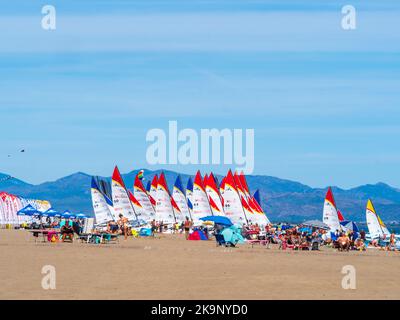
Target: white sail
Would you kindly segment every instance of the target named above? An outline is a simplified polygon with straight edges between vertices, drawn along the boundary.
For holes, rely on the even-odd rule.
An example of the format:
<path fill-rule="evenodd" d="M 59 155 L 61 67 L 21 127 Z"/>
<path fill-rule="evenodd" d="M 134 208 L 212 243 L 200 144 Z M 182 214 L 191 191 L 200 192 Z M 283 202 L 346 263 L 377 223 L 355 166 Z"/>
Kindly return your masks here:
<path fill-rule="evenodd" d="M 376 212 L 371 200 L 368 200 L 366 211 L 366 219 L 369 232 L 370 235 L 372 239 L 383 238 L 385 238 L 384 237 L 388 239 L 390 237 L 390 233 L 383 222 L 380 218 L 378 214 Z"/>
<path fill-rule="evenodd" d="M 244 212 L 240 197 L 238 192 L 237 192 L 233 176 L 231 171 L 229 171 L 227 176 L 224 180 L 223 187 L 224 210 L 225 214 L 232 222 L 232 223 L 241 225 L 248 223 L 247 218 Z"/>
<path fill-rule="evenodd" d="M 196 176 L 194 180 L 193 189 L 193 196 L 192 194 L 193 203 L 192 218 L 194 225 L 200 225 L 204 222 L 200 220 L 200 218 L 213 215 L 212 214 L 207 194 L 205 192 L 200 172 L 197 172 Z"/>
<path fill-rule="evenodd" d="M 215 182 L 215 179 L 212 173 L 211 173 L 209 177 L 204 181 L 205 189 L 206 193 L 209 198 L 210 205 L 213 215 L 224 216 L 224 210 L 219 192 Z"/>
<path fill-rule="evenodd" d="M 175 219 L 174 212 L 171 202 L 170 196 L 164 175 L 162 172 L 157 182 L 156 205 L 156 220 L 161 221 L 165 224 L 171 224 L 175 223 Z"/>
<path fill-rule="evenodd" d="M 336 232 L 336 229 L 337 230 L 341 231 L 342 229 L 339 220 L 336 206 L 331 188 L 328 188 L 328 190 L 325 198 L 323 210 L 323 222 L 329 226 L 331 232 Z"/>
<path fill-rule="evenodd" d="M 91 193 L 92 200 L 92 204 L 95 216 L 96 224 L 104 224 L 109 222 L 110 221 L 114 220 L 114 215 L 113 217 L 112 213 L 109 208 L 109 203 L 108 205 L 106 199 L 104 196 L 100 191 L 94 178 L 92 178 Z"/>
<path fill-rule="evenodd" d="M 175 182 L 174 189 L 172 192 L 172 198 L 173 198 L 181 213 L 183 219 L 186 219 L 186 217 L 190 218 L 191 217 L 188 204 L 184 192 L 183 194 L 182 184 L 179 182 Z"/>
<path fill-rule="evenodd" d="M 140 218 L 147 222 L 149 222 L 155 219 L 155 211 L 148 194 L 144 188 L 144 187 L 138 176 L 136 176 L 134 186 L 134 196 L 140 204 L 140 208 L 137 209 L 140 210 Z M 135 206 L 136 213 L 138 214 L 138 212 Z"/>
<path fill-rule="evenodd" d="M 115 168 L 112 179 L 111 187 L 112 193 L 112 197 L 114 212 L 114 219 L 117 220 L 119 219 L 119 215 L 121 214 L 130 221 L 136 221 L 137 219 L 127 191 L 124 183 L 117 167 Z"/>

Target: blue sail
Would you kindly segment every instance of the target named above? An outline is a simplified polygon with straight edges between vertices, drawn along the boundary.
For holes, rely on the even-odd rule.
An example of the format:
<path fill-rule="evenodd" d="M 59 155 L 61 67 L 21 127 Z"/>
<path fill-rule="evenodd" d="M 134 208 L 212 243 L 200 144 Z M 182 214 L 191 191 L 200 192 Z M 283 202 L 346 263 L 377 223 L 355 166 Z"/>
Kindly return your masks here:
<path fill-rule="evenodd" d="M 189 177 L 186 190 L 190 190 L 188 191 L 193 192 L 193 182 L 191 177 Z M 191 209 L 193 209 L 193 205 L 189 199 L 187 198 L 188 207 Z"/>
<path fill-rule="evenodd" d="M 146 186 L 146 191 L 149 192 L 150 192 L 151 186 L 151 182 L 149 179 Z"/>
<path fill-rule="evenodd" d="M 178 175 L 175 181 L 174 187 L 181 191 L 184 195 L 185 193 L 185 191 L 182 184 L 181 177 L 182 176 Z"/>

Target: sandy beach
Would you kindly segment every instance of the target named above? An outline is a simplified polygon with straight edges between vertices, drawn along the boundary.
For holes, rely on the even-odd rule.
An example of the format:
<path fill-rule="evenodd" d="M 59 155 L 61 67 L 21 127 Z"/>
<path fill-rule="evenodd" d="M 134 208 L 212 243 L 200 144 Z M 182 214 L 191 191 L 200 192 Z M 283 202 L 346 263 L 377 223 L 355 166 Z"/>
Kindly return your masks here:
<path fill-rule="evenodd" d="M 97 245 L 81 243 L 36 243 L 30 233 L 24 230 L 0 230 L 1 263 L 0 272 L 0 299 L 262 299 L 400 299 L 400 253 L 376 251 L 372 249 L 365 252 L 352 252 L 344 253 L 326 248 L 318 252 L 281 251 L 274 247 L 267 249 L 262 246 L 241 245 L 237 248 L 229 249 L 216 246 L 214 241 L 186 241 L 182 235 L 163 235 L 159 238 L 122 239 L 116 244 Z M 43 276 L 41 272 L 44 265 L 53 265 L 56 271 L 56 290 L 44 290 L 41 285 Z M 344 290 L 341 285 L 344 276 L 341 271 L 344 265 L 353 265 L 356 269 L 356 290 Z"/>

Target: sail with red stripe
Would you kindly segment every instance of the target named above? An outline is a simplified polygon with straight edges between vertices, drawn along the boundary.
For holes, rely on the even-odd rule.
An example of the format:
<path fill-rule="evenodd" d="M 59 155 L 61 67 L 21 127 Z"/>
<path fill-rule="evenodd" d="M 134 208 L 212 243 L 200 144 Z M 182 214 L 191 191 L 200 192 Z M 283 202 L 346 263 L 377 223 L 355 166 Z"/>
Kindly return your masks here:
<path fill-rule="evenodd" d="M 193 204 L 192 217 L 194 225 L 199 225 L 203 223 L 199 218 L 212 215 L 212 211 L 210 207 L 209 201 L 204 187 L 203 182 L 200 171 L 197 171 L 194 181 L 193 186 Z"/>
<path fill-rule="evenodd" d="M 204 179 L 205 185 L 205 190 L 208 196 L 211 209 L 212 209 L 213 215 L 224 216 L 223 205 L 221 200 L 221 196 L 215 181 L 215 178 L 212 171 L 208 177 Z"/>
<path fill-rule="evenodd" d="M 171 202 L 171 198 L 165 178 L 164 173 L 162 172 L 157 182 L 156 206 L 156 221 L 163 221 L 164 224 L 170 224 L 175 223 L 174 209 Z"/>
<path fill-rule="evenodd" d="M 191 216 L 189 209 L 188 202 L 185 195 L 185 191 L 183 187 L 180 175 L 178 175 L 175 182 L 173 189 L 172 197 L 180 211 L 181 214 L 180 219 L 176 219 L 180 221 L 183 219 L 186 220 L 186 217 L 190 218 Z"/>
<path fill-rule="evenodd" d="M 150 201 L 154 208 L 156 207 L 157 188 L 158 181 L 158 177 L 159 176 L 155 175 L 154 176 L 151 183 L 150 187 L 150 191 L 148 192 Z"/>
<path fill-rule="evenodd" d="M 143 185 L 142 181 L 139 177 L 139 173 L 138 175 L 136 175 L 133 188 L 134 192 L 133 194 L 135 198 L 136 198 L 140 205 L 137 210 L 135 206 L 135 210 L 138 216 L 142 216 L 140 218 L 147 222 L 151 221 L 156 218 L 155 217 L 155 211 L 150 199 L 150 197 Z"/>
<path fill-rule="evenodd" d="M 111 184 L 112 194 L 112 198 L 114 211 L 113 212 L 115 221 L 119 219 L 119 215 L 121 214 L 130 221 L 134 221 L 138 219 L 137 218 L 134 208 L 130 200 L 128 192 L 125 186 L 124 182 L 117 166 L 116 165 L 113 174 Z"/>
<path fill-rule="evenodd" d="M 331 232 L 335 232 L 337 230 L 342 230 L 339 220 L 337 209 L 333 194 L 332 189 L 329 187 L 325 198 L 323 212 L 323 222 L 329 226 Z"/>
<path fill-rule="evenodd" d="M 229 170 L 227 175 L 224 181 L 224 191 L 223 195 L 224 203 L 224 211 L 226 216 L 235 224 L 244 224 L 248 222 L 242 203 L 239 193 L 236 188 L 236 186 L 232 172 Z"/>

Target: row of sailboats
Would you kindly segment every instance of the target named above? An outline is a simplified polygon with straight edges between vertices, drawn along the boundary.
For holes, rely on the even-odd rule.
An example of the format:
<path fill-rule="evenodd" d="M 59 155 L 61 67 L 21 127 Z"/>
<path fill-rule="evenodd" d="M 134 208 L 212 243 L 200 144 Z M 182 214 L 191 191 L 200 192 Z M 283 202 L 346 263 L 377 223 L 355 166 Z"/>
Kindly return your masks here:
<path fill-rule="evenodd" d="M 199 170 L 193 180 L 190 176 L 185 189 L 179 174 L 176 179 L 171 193 L 169 189 L 164 172 L 156 176 L 144 186 L 139 173 L 135 178 L 133 186 L 133 192 L 127 188 L 118 168 L 115 167 L 112 177 L 110 187 L 105 180 L 93 178 L 91 188 L 92 202 L 97 224 L 105 224 L 112 220 L 118 220 L 120 214 L 127 218 L 132 224 L 143 225 L 155 220 L 167 224 L 180 223 L 188 217 L 193 221 L 194 225 L 199 225 L 203 223 L 200 219 L 207 216 L 227 216 L 234 224 L 258 224 L 262 226 L 270 223 L 263 209 L 262 209 L 258 189 L 252 196 L 247 183 L 246 176 L 242 173 L 233 173 L 230 169 L 220 183 L 213 173 L 206 174 L 203 178 Z"/>
<path fill-rule="evenodd" d="M 342 231 L 346 231 L 346 229 L 343 222 L 345 221 L 344 217 L 338 209 L 333 195 L 332 189 L 328 188 L 325 199 L 324 203 L 323 214 L 323 222 L 329 227 L 331 232 Z M 366 207 L 366 219 L 368 230 L 367 239 L 389 239 L 390 233 L 385 224 L 380 217 L 374 207 L 372 200 L 368 199 Z"/>

